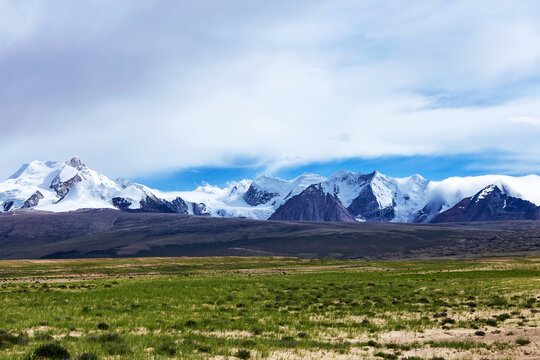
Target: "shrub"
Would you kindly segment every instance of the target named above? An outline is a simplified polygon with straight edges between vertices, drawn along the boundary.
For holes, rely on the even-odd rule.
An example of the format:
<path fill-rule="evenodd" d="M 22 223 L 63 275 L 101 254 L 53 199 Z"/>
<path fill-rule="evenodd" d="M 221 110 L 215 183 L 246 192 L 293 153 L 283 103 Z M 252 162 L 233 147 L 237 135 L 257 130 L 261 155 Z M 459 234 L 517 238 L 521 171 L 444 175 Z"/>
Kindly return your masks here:
<path fill-rule="evenodd" d="M 248 350 L 242 349 L 240 351 L 239 349 L 235 355 L 237 358 L 244 359 L 249 359 L 251 356 L 250 352 Z"/>
<path fill-rule="evenodd" d="M 441 312 L 439 313 L 435 313 L 433 316 L 434 318 L 445 317 L 447 316 L 447 313 L 445 312 Z"/>
<path fill-rule="evenodd" d="M 446 318 L 441 321 L 441 325 L 451 324 L 455 324 L 455 320 L 451 318 Z"/>
<path fill-rule="evenodd" d="M 198 351 L 205 353 L 209 353 L 211 351 L 211 347 L 209 346 L 200 346 L 199 348 L 198 346 Z"/>
<path fill-rule="evenodd" d="M 191 320 L 186 321 L 185 326 L 188 327 L 192 327 L 196 325 L 197 323 L 196 321 L 189 319 Z"/>
<path fill-rule="evenodd" d="M 517 345 L 522 346 L 530 344 L 530 340 L 525 338 L 518 338 L 516 341 L 516 343 Z"/>
<path fill-rule="evenodd" d="M 483 331 L 477 331 L 476 330 L 475 335 L 480 336 L 485 336 L 485 332 Z"/>
<path fill-rule="evenodd" d="M 66 349 L 59 345 L 54 343 L 42 345 L 35 349 L 31 357 L 32 360 L 37 359 L 54 359 L 67 360 L 71 357 L 69 353 Z"/>
<path fill-rule="evenodd" d="M 176 348 L 173 343 L 165 343 L 158 347 L 158 351 L 166 354 L 172 356 L 176 354 Z"/>
<path fill-rule="evenodd" d="M 378 352 L 373 355 L 376 357 L 382 357 L 382 358 L 391 360 L 398 359 L 398 356 L 394 354 L 391 354 L 382 352 Z"/>
<path fill-rule="evenodd" d="M 97 328 L 100 330 L 107 330 L 109 329 L 109 325 L 107 323 L 103 322 L 97 324 Z"/>

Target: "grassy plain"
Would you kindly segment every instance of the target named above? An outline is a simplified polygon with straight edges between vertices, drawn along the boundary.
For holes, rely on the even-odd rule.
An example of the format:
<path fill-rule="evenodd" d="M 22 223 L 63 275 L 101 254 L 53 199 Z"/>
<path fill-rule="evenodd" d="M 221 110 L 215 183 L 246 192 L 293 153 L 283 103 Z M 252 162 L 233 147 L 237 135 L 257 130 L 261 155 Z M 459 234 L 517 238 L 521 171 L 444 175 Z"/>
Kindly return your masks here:
<path fill-rule="evenodd" d="M 71 359 L 424 359 L 540 359 L 540 258 L 533 257 L 468 260 L 406 261 L 397 262 L 279 258 L 153 258 L 70 260 L 0 260 L 0 359 L 34 359 L 47 354 L 65 358 L 68 351 Z"/>

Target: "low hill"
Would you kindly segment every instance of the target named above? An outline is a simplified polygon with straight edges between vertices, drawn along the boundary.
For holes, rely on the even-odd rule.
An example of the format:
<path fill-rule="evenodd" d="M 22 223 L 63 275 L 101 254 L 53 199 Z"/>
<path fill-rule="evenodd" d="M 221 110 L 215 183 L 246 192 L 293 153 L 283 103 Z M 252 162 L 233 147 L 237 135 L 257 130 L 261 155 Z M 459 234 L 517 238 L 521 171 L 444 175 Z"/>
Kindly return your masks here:
<path fill-rule="evenodd" d="M 315 258 L 387 259 L 492 256 L 540 252 L 540 222 L 532 221 L 435 224 L 356 223 L 261 221 L 245 219 L 217 218 L 176 214 L 144 213 L 132 213 L 106 209 L 94 209 L 60 213 L 21 211 L 0 215 L 0 259 L 45 258 L 134 257 L 139 256 L 206 256 L 229 255 L 252 256 L 267 255 Z"/>

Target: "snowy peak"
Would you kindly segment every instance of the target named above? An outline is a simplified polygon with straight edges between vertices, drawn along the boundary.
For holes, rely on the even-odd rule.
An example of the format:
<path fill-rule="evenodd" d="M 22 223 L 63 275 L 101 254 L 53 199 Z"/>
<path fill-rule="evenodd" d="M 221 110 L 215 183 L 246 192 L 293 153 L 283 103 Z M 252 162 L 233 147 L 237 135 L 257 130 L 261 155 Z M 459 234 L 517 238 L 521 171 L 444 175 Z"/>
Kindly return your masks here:
<path fill-rule="evenodd" d="M 83 208 L 117 208 L 130 211 L 175 212 L 183 211 L 184 207 L 180 199 L 173 204 L 158 198 L 146 187 L 123 180 L 113 181 L 101 174 L 87 167 L 77 155 L 65 162 L 52 162 L 34 161 L 21 167 L 18 171 L 5 181 L 0 183 L 0 202 L 2 210 L 7 211 L 31 208 L 48 211 L 68 211 Z"/>
<path fill-rule="evenodd" d="M 506 192 L 503 192 L 497 185 L 493 184 L 491 184 L 486 187 L 472 197 L 471 200 L 475 202 L 478 202 L 489 197 L 495 197 L 499 198 L 503 196 Z"/>
<path fill-rule="evenodd" d="M 79 155 L 73 155 L 75 156 L 71 158 L 66 165 L 76 169 L 80 171 L 87 167 L 85 166 L 86 165 L 82 162 L 78 156 Z"/>
<path fill-rule="evenodd" d="M 449 222 L 482 221 L 507 220 L 538 220 L 540 212 L 538 207 L 534 204 L 528 201 L 518 198 L 510 196 L 496 185 L 492 183 L 471 197 L 465 198 L 451 208 L 439 214 L 433 218 L 432 223 Z"/>
<path fill-rule="evenodd" d="M 362 221 L 424 222 L 461 219 L 468 221 L 495 219 L 530 219 L 538 214 L 537 207 L 540 203 L 540 177 L 535 175 L 519 177 L 492 175 L 469 177 L 454 177 L 439 181 L 430 181 L 418 175 L 401 178 L 393 178 L 375 171 L 369 174 L 344 170 L 337 171 L 328 178 L 312 173 L 305 173 L 291 180 L 286 180 L 264 176 L 255 179 L 230 182 L 223 187 L 204 185 L 192 191 L 163 192 L 123 179 L 112 180 L 87 166 L 77 155 L 65 162 L 33 161 L 24 165 L 8 179 L 0 183 L 0 211 L 12 211 L 20 209 L 34 209 L 48 211 L 68 211 L 83 208 L 112 208 L 126 211 L 149 212 L 167 212 L 222 217 L 244 217 L 256 219 L 281 218 L 300 219 L 318 221 L 350 221 L 349 217 Z"/>
<path fill-rule="evenodd" d="M 244 201 L 251 206 L 257 206 L 267 204 L 276 207 L 282 204 L 287 199 L 302 192 L 307 187 L 313 184 L 322 182 L 326 179 L 318 174 L 305 173 L 290 181 L 264 176 L 258 178 L 252 182 L 249 188 L 243 197 Z"/>
<path fill-rule="evenodd" d="M 53 173 L 55 177 L 61 169 L 66 163 L 49 161 L 45 162 L 36 160 L 24 165 L 16 172 L 5 181 L 7 181 L 13 184 L 20 184 L 26 186 L 37 186 L 46 179 L 46 176 Z"/>
<path fill-rule="evenodd" d="M 332 175 L 329 179 L 322 184 L 325 191 L 339 198 L 352 214 L 359 219 L 371 221 L 388 221 L 409 222 L 414 217 L 414 213 L 425 204 L 423 202 L 429 181 L 416 174 L 407 178 L 392 178 L 375 171 L 368 174 L 340 170 Z"/>

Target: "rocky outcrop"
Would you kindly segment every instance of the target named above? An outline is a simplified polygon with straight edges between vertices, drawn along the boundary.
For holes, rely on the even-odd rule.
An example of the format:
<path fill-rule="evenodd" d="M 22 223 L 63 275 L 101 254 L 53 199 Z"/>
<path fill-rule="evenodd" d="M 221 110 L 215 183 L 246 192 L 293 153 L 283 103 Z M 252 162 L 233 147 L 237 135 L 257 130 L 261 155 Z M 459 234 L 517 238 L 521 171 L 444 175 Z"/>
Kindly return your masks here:
<path fill-rule="evenodd" d="M 204 203 L 193 203 L 193 211 L 194 215 L 205 216 L 209 216 L 211 215 L 206 206 Z"/>
<path fill-rule="evenodd" d="M 129 210 L 130 205 L 131 207 L 132 202 L 122 197 L 116 197 L 112 198 L 112 205 L 118 209 L 126 211 Z"/>
<path fill-rule="evenodd" d="M 253 184 L 251 184 L 247 191 L 243 196 L 244 200 L 248 205 L 255 206 L 267 203 L 275 197 L 279 195 L 279 194 L 266 191 L 266 190 L 259 189 Z"/>
<path fill-rule="evenodd" d="M 520 220 L 540 220 L 540 208 L 528 201 L 516 197 L 512 197 L 495 185 L 490 185 L 471 197 L 465 198 L 453 207 L 439 214 L 432 219 L 431 223 L 456 222 L 483 221 Z"/>
<path fill-rule="evenodd" d="M 140 212 L 161 213 L 174 213 L 175 211 L 168 206 L 168 204 L 161 200 L 151 193 L 145 191 L 146 197 L 139 202 L 140 204 Z"/>
<path fill-rule="evenodd" d="M 11 210 L 12 206 L 13 208 L 14 202 L 15 201 L 9 200 L 6 201 L 2 204 L 3 210 L 4 211 L 8 212 L 7 211 Z"/>
<path fill-rule="evenodd" d="M 433 218 L 435 216 L 442 210 L 442 204 L 438 201 L 434 201 L 427 204 L 420 210 L 413 215 L 411 222 L 416 223 L 426 223 L 430 222 Z"/>
<path fill-rule="evenodd" d="M 348 211 L 356 217 L 368 221 L 388 222 L 395 218 L 395 200 L 392 201 L 392 205 L 387 207 L 381 208 L 370 184 L 364 186 L 359 194 L 348 207 Z"/>
<path fill-rule="evenodd" d="M 73 158 L 71 158 L 67 164 L 67 165 L 72 167 L 78 170 L 79 171 L 83 170 L 86 166 L 80 159 L 76 154 Z"/>
<path fill-rule="evenodd" d="M 78 183 L 82 181 L 81 175 L 77 174 L 75 176 L 70 179 L 66 181 L 62 182 L 59 177 L 56 177 L 53 181 L 50 187 L 56 191 L 58 198 L 57 202 L 61 201 L 74 186 Z"/>
<path fill-rule="evenodd" d="M 318 184 L 310 186 L 298 195 L 292 197 L 282 205 L 270 216 L 269 220 L 286 220 L 309 221 L 327 221 L 350 222 L 357 221 L 354 217 L 342 204 L 337 197 L 323 191 L 321 185 Z"/>
<path fill-rule="evenodd" d="M 173 212 L 181 214 L 187 214 L 189 213 L 188 209 L 188 205 L 182 198 L 178 197 L 173 200 L 169 202 L 165 202 L 167 205 Z"/>
<path fill-rule="evenodd" d="M 120 210 L 132 212 L 166 213 L 171 213 L 188 214 L 188 205 L 184 200 L 178 197 L 170 202 L 156 197 L 156 196 L 151 193 L 145 191 L 146 197 L 139 202 L 141 208 L 135 209 L 131 209 L 132 201 L 122 197 L 116 197 L 112 198 L 112 203 L 114 207 Z"/>
<path fill-rule="evenodd" d="M 43 194 L 39 191 L 37 191 L 25 201 L 21 207 L 22 208 L 30 208 L 34 207 L 38 205 L 40 200 L 44 198 Z"/>

